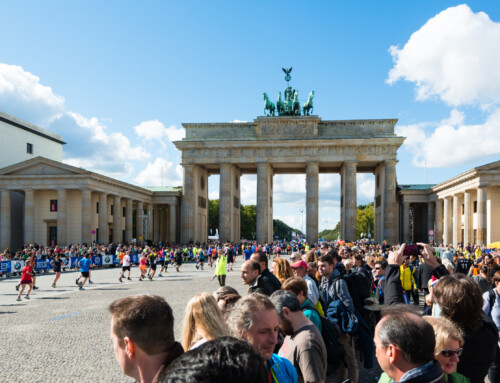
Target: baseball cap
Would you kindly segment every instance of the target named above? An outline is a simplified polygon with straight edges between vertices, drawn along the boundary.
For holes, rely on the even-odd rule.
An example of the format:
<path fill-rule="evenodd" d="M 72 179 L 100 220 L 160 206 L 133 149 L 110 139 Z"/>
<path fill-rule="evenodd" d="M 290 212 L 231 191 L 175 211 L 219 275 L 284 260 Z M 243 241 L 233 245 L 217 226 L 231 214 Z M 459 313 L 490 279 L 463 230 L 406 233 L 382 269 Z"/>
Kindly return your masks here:
<path fill-rule="evenodd" d="M 291 265 L 292 268 L 295 268 L 302 267 L 307 270 L 308 266 L 306 262 L 302 260 L 300 260 L 296 262 Z"/>

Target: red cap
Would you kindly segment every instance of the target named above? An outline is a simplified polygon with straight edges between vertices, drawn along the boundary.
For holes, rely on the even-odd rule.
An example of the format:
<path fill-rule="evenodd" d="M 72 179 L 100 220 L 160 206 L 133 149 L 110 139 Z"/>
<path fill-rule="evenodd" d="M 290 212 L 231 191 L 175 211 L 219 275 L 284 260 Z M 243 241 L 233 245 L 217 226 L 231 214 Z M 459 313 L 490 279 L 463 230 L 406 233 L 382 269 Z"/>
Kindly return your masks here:
<path fill-rule="evenodd" d="M 306 262 L 302 260 L 300 260 L 296 262 L 290 265 L 292 266 L 290 267 L 295 268 L 302 267 L 307 270 L 308 267 Z"/>

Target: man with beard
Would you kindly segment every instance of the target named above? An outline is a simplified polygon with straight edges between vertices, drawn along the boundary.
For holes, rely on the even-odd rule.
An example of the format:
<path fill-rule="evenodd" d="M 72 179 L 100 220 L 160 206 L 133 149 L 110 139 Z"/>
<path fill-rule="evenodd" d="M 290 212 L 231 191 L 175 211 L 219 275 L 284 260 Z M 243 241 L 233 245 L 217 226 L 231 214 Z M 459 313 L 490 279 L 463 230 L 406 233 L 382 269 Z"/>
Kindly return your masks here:
<path fill-rule="evenodd" d="M 298 298 L 292 293 L 288 291 L 280 290 L 273 293 L 270 298 L 275 307 L 279 317 L 279 325 L 281 330 L 286 336 L 278 355 L 286 358 L 293 364 L 296 369 L 301 382 L 324 382 L 326 378 L 327 366 L 327 354 L 325 345 L 322 336 L 317 328 L 302 312 Z"/>

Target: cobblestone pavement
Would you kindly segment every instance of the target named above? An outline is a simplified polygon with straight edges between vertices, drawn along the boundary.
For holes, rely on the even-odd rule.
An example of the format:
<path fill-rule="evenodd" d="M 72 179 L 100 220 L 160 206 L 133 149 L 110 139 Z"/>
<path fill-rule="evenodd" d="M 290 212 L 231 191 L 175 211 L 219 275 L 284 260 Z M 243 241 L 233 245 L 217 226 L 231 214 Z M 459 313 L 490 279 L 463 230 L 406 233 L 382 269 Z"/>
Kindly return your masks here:
<path fill-rule="evenodd" d="M 125 296 L 141 293 L 149 293 L 164 296 L 174 310 L 176 339 L 180 340 L 183 313 L 187 302 L 195 294 L 204 291 L 211 293 L 219 287 L 217 281 L 210 281 L 214 269 L 206 266 L 204 271 L 196 270 L 193 264 L 184 264 L 178 274 L 173 267 L 169 267 L 169 272 L 162 277 L 158 277 L 153 281 L 138 281 L 139 271 L 137 267 L 132 268 L 132 281 L 118 282 L 120 269 L 116 268 L 93 270 L 91 276 L 95 284 L 86 286 L 86 291 L 79 291 L 75 283 L 78 272 L 64 272 L 58 282 L 57 288 L 50 288 L 54 277 L 52 273 L 42 274 L 37 277 L 37 284 L 41 289 L 32 292 L 32 299 L 28 301 L 16 302 L 17 295 L 15 287 L 20 278 L 3 279 L 0 283 L 0 335 L 1 339 L 0 358 L 0 382 L 131 382 L 122 373 L 115 359 L 109 335 L 110 317 L 106 308 L 112 301 Z M 239 256 L 234 271 L 228 273 L 226 284 L 235 287 L 243 296 L 248 289 L 243 285 L 238 272 L 242 260 Z M 378 372 L 360 370 L 360 382 L 374 382 Z"/>

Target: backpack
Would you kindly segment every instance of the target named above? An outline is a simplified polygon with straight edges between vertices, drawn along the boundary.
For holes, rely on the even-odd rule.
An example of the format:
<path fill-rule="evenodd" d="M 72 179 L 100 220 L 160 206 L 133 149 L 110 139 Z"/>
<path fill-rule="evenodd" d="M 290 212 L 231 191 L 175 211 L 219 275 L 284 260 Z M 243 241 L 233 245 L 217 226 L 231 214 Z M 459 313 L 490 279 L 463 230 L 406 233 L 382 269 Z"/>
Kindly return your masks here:
<path fill-rule="evenodd" d="M 339 277 L 333 280 L 333 285 L 336 297 L 338 297 L 337 299 L 331 300 L 326 308 L 326 315 L 329 320 L 335 325 L 337 325 L 342 332 L 348 334 L 353 334 L 357 332 L 358 326 L 358 319 L 354 313 L 349 312 L 342 301 L 339 297 L 339 288 L 340 281 L 344 277 Z"/>
<path fill-rule="evenodd" d="M 316 311 L 318 313 L 321 323 L 322 329 L 321 333 L 325 346 L 327 354 L 327 376 L 332 374 L 339 367 L 341 363 L 345 363 L 344 357 L 346 352 L 345 348 L 338 338 L 339 338 L 340 334 L 338 330 L 332 322 L 320 314 L 315 308 L 308 307 L 301 310 L 304 311 L 308 309 Z"/>
<path fill-rule="evenodd" d="M 364 310 L 364 302 L 366 298 L 372 297 L 372 287 L 371 282 L 362 272 L 351 270 L 341 278 L 345 280 L 355 308 L 359 313 L 363 314 Z"/>

